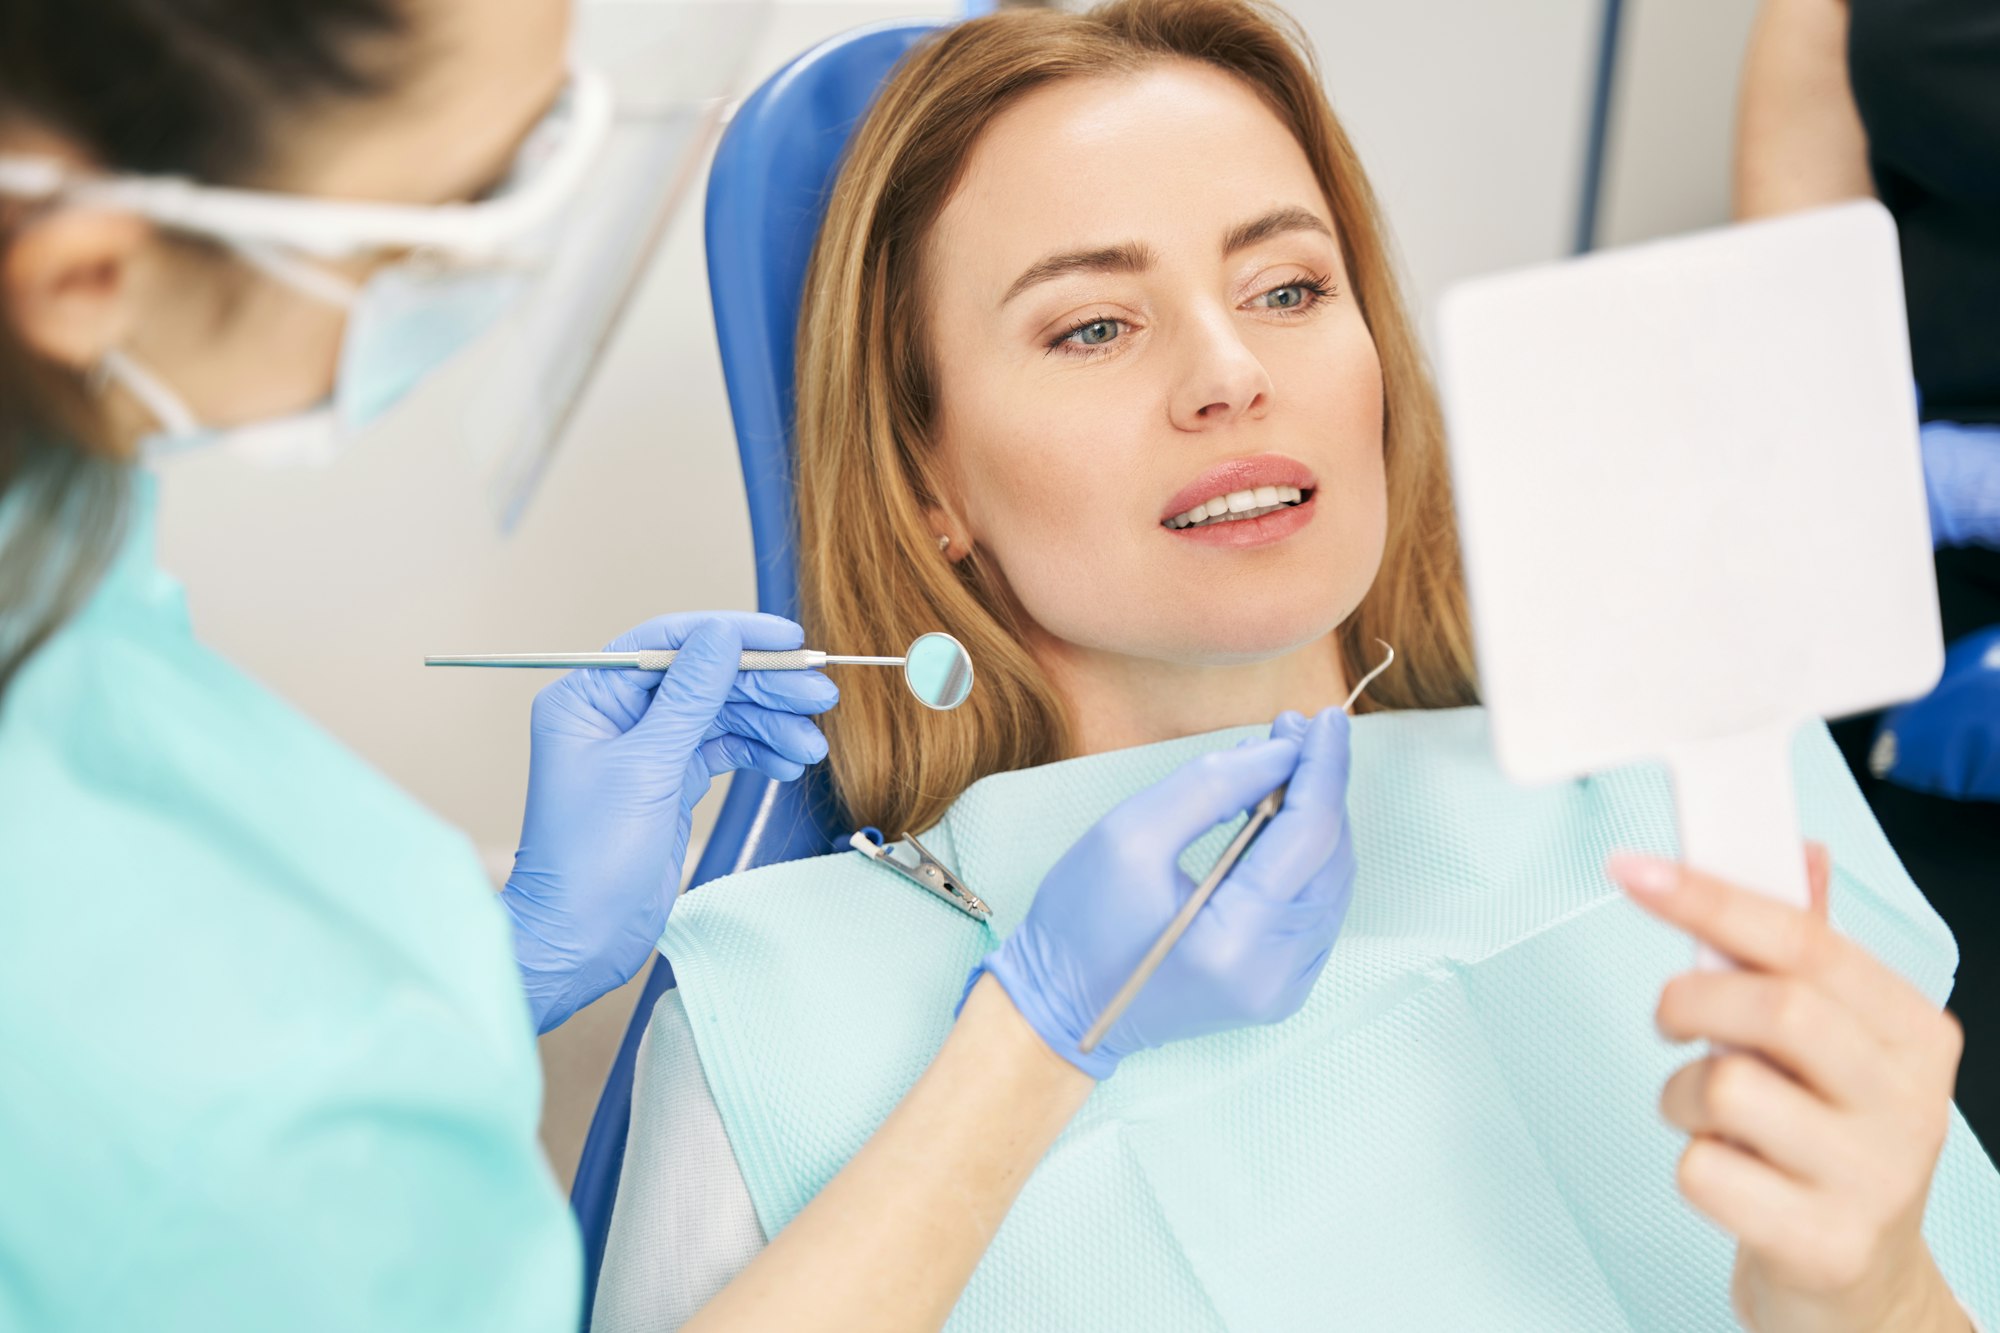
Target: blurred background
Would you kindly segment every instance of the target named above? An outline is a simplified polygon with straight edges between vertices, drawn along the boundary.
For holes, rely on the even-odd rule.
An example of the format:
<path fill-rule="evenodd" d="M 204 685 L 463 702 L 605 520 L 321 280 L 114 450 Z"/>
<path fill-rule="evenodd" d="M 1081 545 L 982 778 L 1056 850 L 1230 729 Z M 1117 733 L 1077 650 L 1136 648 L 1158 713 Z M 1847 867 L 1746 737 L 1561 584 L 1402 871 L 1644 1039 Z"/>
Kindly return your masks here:
<path fill-rule="evenodd" d="M 161 466 L 161 562 L 185 582 L 197 632 L 474 839 L 498 885 L 511 863 L 525 789 L 528 709 L 539 672 L 426 673 L 424 653 L 593 649 L 634 623 L 663 611 L 754 606 L 750 534 L 712 323 L 700 206 L 712 136 L 700 137 L 681 198 L 606 357 L 559 442 L 502 520 L 465 437 L 465 405 L 492 384 L 496 363 L 475 353 L 427 386 L 330 471 L 264 471 L 217 450 L 184 455 Z M 1331 95 L 1381 194 L 1415 306 L 1427 316 L 1445 285 L 1468 276 L 1727 221 L 1735 84 L 1756 3 L 1738 0 L 1289 0 L 1318 51 Z M 688 11 L 690 29 L 726 33 L 728 83 L 739 96 L 819 39 L 873 20 L 962 13 L 962 0 L 651 0 Z M 600 1001 L 541 1042 L 548 1091 L 543 1138 L 567 1184 L 637 984 Z M 699 841 L 722 794 L 718 785 L 697 817 Z"/>

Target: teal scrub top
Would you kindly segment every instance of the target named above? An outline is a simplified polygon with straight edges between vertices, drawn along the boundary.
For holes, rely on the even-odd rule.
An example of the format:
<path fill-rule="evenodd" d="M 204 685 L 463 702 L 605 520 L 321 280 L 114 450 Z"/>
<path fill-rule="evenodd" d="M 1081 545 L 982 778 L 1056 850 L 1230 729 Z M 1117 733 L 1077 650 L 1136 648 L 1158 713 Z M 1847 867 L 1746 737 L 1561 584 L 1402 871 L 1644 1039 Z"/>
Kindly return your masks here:
<path fill-rule="evenodd" d="M 468 841 L 193 638 L 180 589 L 154 565 L 151 482 L 140 476 L 127 545 L 85 608 L 32 657 L 0 700 L 0 1330 L 553 1330 L 575 1329 L 581 1302 L 580 1241 L 536 1138 L 541 1076 L 502 915 Z"/>

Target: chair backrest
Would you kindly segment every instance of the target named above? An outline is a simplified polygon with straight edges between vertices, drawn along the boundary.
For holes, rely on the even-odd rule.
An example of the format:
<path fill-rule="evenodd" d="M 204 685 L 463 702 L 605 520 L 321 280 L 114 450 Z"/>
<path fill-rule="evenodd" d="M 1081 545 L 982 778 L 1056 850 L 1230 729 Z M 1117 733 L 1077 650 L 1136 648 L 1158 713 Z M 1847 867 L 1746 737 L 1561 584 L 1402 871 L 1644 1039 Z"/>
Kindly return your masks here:
<path fill-rule="evenodd" d="M 796 619 L 798 591 L 792 504 L 791 443 L 795 334 L 805 272 L 841 152 L 888 70 L 937 22 L 905 21 L 871 26 L 831 39 L 794 60 L 743 102 L 717 148 L 707 192 L 706 238 L 711 296 L 751 519 L 759 607 Z M 826 851 L 843 830 L 823 779 L 780 785 L 751 772 L 736 773 L 691 883 Z M 584 1234 L 586 1320 L 591 1309 L 626 1145 L 636 1052 L 658 997 L 675 983 L 663 957 L 653 965 L 596 1108 L 575 1179 L 571 1201 Z"/>

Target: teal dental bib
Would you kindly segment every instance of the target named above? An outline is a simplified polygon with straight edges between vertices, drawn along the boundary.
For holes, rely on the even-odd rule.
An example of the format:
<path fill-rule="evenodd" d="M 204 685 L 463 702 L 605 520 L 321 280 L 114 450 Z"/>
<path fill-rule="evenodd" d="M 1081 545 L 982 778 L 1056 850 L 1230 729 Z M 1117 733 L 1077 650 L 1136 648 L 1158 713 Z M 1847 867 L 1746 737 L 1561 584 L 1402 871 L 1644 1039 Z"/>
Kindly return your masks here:
<path fill-rule="evenodd" d="M 1131 1056 L 1101 1085 L 1031 1178 L 953 1313 L 951 1330 L 1734 1330 L 1727 1297 L 1734 1243 L 1679 1200 L 1673 1180 L 1683 1141 L 1655 1112 L 1661 1084 L 1696 1052 L 1661 1042 L 1651 1024 L 1661 984 L 1692 963 L 1691 941 L 1643 916 L 1601 873 L 1613 847 L 1674 851 L 1672 807 L 1663 771 L 1647 765 L 1535 790 L 1511 786 L 1493 766 L 1480 709 L 1357 717 L 1350 803 L 1359 873 L 1347 926 L 1306 1008 L 1279 1026 L 1227 1033 Z M 995 912 L 984 925 L 854 852 L 733 875 L 681 900 L 664 935 L 712 1094 L 766 1234 L 773 1235 L 835 1175 L 923 1071 L 946 1035 L 968 970 L 1023 916 L 1046 870 L 1103 812 L 1197 754 L 1262 732 L 1249 727 L 994 776 L 973 785 L 923 839 Z M 1804 830 L 1833 850 L 1835 921 L 1941 1004 L 1957 965 L 1953 940 L 1888 849 L 1823 728 L 1812 724 L 1794 748 Z M 2000 1177 L 1956 1113 L 1926 1219 L 1932 1249 L 1959 1297 L 1986 1325 L 2000 1328 Z M 1189 851 L 1185 864 L 1207 865 L 1231 830 L 1219 829 Z"/>

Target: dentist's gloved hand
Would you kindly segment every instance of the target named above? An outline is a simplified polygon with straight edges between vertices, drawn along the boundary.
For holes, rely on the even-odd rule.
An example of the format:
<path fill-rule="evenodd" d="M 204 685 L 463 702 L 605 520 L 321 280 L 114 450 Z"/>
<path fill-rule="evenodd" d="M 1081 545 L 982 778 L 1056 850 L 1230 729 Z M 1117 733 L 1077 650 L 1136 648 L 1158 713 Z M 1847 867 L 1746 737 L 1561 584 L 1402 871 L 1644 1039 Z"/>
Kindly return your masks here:
<path fill-rule="evenodd" d="M 681 654 L 666 673 L 607 670 L 572 671 L 538 693 L 533 707 L 530 774 L 520 847 L 501 899 L 512 921 L 516 958 L 539 1031 L 546 1032 L 588 1003 L 635 976 L 654 949 L 680 885 L 693 808 L 719 773 L 747 767 L 784 782 L 826 756 L 826 741 L 810 718 L 835 704 L 838 689 L 820 671 L 737 671 L 740 651 L 797 649 L 804 642 L 800 626 L 777 616 L 739 613 L 692 613 L 655 618 L 611 643 L 609 652 L 678 648 Z"/>
<path fill-rule="evenodd" d="M 1202 756 L 1112 810 L 1079 840 L 1045 878 L 1025 919 L 973 974 L 992 973 L 1028 1022 L 1052 1049 L 1085 1072 L 1102 1080 L 1130 1052 L 1225 1029 L 1281 1021 L 1301 1008 L 1328 957 L 1345 917 L 1356 870 L 1344 809 L 1349 769 L 1349 724 L 1345 712 L 1331 707 L 1310 721 L 1289 712 L 1273 723 L 1273 738 Z M 1183 850 L 1215 825 L 1241 813 L 1289 779 L 1284 805 L 1199 913 L 1152 978 L 1094 1051 L 1082 1054 L 1077 1045 L 1195 886 L 1176 863 Z"/>
<path fill-rule="evenodd" d="M 1940 547 L 1983 546 L 2000 550 L 2000 425 L 1965 424 L 1938 419 L 1924 424 L 1921 431 L 1922 457 L 1934 545 Z"/>

